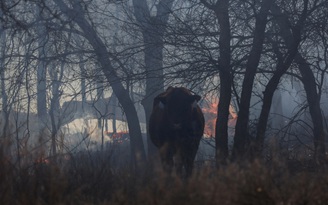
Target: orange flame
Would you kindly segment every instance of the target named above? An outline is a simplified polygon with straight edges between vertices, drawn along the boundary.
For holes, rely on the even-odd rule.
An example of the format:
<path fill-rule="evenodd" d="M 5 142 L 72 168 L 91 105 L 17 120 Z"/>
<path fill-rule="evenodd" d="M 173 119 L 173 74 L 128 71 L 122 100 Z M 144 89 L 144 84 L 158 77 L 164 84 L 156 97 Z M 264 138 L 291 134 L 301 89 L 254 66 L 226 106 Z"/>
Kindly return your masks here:
<path fill-rule="evenodd" d="M 204 133 L 206 136 L 213 137 L 215 136 L 215 128 L 217 112 L 217 103 L 212 103 L 207 107 L 203 107 L 202 110 L 204 114 L 205 118 L 205 126 Z"/>
<path fill-rule="evenodd" d="M 205 127 L 204 132 L 205 136 L 210 137 L 214 137 L 215 135 L 215 131 L 217 115 L 217 110 L 218 104 L 219 103 L 215 102 L 210 104 L 206 107 L 203 107 L 202 110 L 204 114 L 205 118 Z M 234 127 L 236 122 L 237 117 L 238 117 L 236 112 L 232 105 L 230 105 L 229 108 L 229 113 L 230 115 L 228 124 L 230 127 Z"/>

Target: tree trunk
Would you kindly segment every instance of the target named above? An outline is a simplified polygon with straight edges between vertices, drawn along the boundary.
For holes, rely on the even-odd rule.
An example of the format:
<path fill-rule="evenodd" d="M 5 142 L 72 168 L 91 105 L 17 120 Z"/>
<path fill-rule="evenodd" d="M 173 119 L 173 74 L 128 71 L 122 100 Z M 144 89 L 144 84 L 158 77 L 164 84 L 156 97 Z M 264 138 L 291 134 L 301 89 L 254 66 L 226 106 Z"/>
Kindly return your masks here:
<path fill-rule="evenodd" d="M 231 48 L 230 44 L 231 38 L 229 16 L 229 0 L 225 0 L 217 3 L 214 11 L 217 17 L 220 28 L 220 37 L 219 41 L 220 53 L 218 69 L 219 69 L 220 81 L 220 97 L 218 106 L 215 132 L 216 156 L 216 165 L 225 164 L 229 154 L 228 145 L 228 130 L 229 110 L 231 99 L 231 94 L 232 78 L 230 60 L 231 62 Z"/>
<path fill-rule="evenodd" d="M 117 133 L 116 124 L 116 115 L 117 103 L 117 99 L 114 93 L 113 95 L 112 93 L 111 98 L 112 102 L 111 102 L 113 106 L 111 107 L 113 107 L 112 116 L 112 123 L 113 133 Z"/>
<path fill-rule="evenodd" d="M 46 115 L 47 111 L 46 102 L 46 64 L 40 60 L 37 70 L 37 108 L 38 116 L 41 121 L 42 122 L 46 122 Z M 42 54 L 38 56 L 40 57 L 45 56 Z"/>
<path fill-rule="evenodd" d="M 245 75 L 242 86 L 242 90 L 239 109 L 238 118 L 236 123 L 234 143 L 233 150 L 233 158 L 241 158 L 245 155 L 249 141 L 248 127 L 249 121 L 249 111 L 253 85 L 256 72 L 260 60 L 265 34 L 265 28 L 266 28 L 268 12 L 271 5 L 272 0 L 263 0 L 261 4 L 261 8 L 259 14 L 256 15 L 256 20 L 254 34 L 252 49 L 251 49 L 246 66 L 246 70 Z"/>
<path fill-rule="evenodd" d="M 58 68 L 57 68 L 56 64 L 53 63 L 51 68 L 53 68 L 48 72 L 49 74 L 51 79 L 52 97 L 50 101 L 50 107 L 49 112 L 51 123 L 51 130 L 52 152 L 53 156 L 56 156 L 57 152 L 57 137 L 58 131 L 63 123 L 60 118 L 60 99 L 62 95 L 62 91 L 60 90 L 60 86 L 61 86 L 64 73 L 65 62 L 63 60 Z M 63 137 L 60 141 L 60 151 L 62 151 L 64 144 L 64 142 Z M 65 47 L 65 52 L 67 52 L 68 48 L 68 44 Z M 70 41 L 71 37 L 71 34 L 69 34 L 68 38 Z"/>
<path fill-rule="evenodd" d="M 86 76 L 87 74 L 86 72 L 85 65 L 84 61 L 83 56 L 82 54 L 79 54 L 79 65 L 81 76 L 81 93 L 82 109 L 83 113 L 87 102 L 86 80 Z M 83 118 L 84 124 L 86 125 L 88 124 L 88 120 L 85 118 Z M 76 37 L 76 41 L 80 44 L 81 44 L 79 37 Z M 85 130 L 88 128 L 84 127 L 83 133 L 84 133 L 88 132 Z"/>
<path fill-rule="evenodd" d="M 46 80 L 47 64 L 45 60 L 46 56 L 46 52 L 47 46 L 46 48 L 47 36 L 46 31 L 44 26 L 42 23 L 42 19 L 41 10 L 37 4 L 36 6 L 37 10 L 37 14 L 40 21 L 40 25 L 35 29 L 37 29 L 38 37 L 38 54 L 39 60 L 38 58 L 37 73 L 37 114 L 40 122 L 39 127 L 40 131 L 40 135 L 43 136 L 42 132 L 44 132 L 44 128 L 46 127 L 47 119 L 47 111 L 46 90 Z"/>
<path fill-rule="evenodd" d="M 293 51 L 289 53 L 287 58 L 285 62 L 278 63 L 276 70 L 266 86 L 265 90 L 263 94 L 263 102 L 261 111 L 257 127 L 257 133 L 255 143 L 255 157 L 259 157 L 262 152 L 264 144 L 265 134 L 268 120 L 271 108 L 273 96 L 279 84 L 281 77 L 285 74 L 287 70 L 290 66 L 296 54 L 298 45 L 299 45 L 299 40 L 295 45 Z"/>
<path fill-rule="evenodd" d="M 305 6 L 300 19 L 298 23 L 298 28 L 291 30 L 294 32 L 289 37 L 293 36 L 293 39 L 289 38 L 288 45 L 289 49 L 287 54 L 285 60 L 281 59 L 278 59 L 278 63 L 275 71 L 272 77 L 269 81 L 267 85 L 263 94 L 263 102 L 261 111 L 260 116 L 258 121 L 257 130 L 255 149 L 255 154 L 259 157 L 263 149 L 266 129 L 274 93 L 278 86 L 281 78 L 286 72 L 292 63 L 298 51 L 298 47 L 300 43 L 301 39 L 301 30 L 303 26 L 306 17 L 307 11 L 307 6 Z M 282 56 L 282 54 L 278 52 L 277 56 Z"/>
<path fill-rule="evenodd" d="M 295 60 L 298 63 L 300 72 L 302 77 L 302 81 L 307 96 L 307 100 L 313 125 L 314 145 L 315 151 L 314 158 L 318 164 L 324 163 L 325 157 L 325 134 L 324 130 L 323 119 L 320 106 L 320 97 L 317 91 L 316 86 L 316 81 L 313 73 L 309 65 L 305 59 L 298 53 Z"/>
<path fill-rule="evenodd" d="M 83 60 L 83 56 L 81 55 L 83 54 L 79 55 L 80 61 L 79 66 L 81 74 L 81 89 L 82 103 L 82 107 L 86 102 L 86 77 L 85 79 L 86 73 L 85 66 Z"/>
<path fill-rule="evenodd" d="M 145 111 L 147 131 L 149 130 L 149 121 L 152 110 L 153 104 L 153 100 L 156 96 L 164 91 L 163 59 L 163 49 L 164 47 L 163 38 L 165 30 L 167 24 L 170 11 L 174 0 L 161 0 L 157 5 L 157 14 L 155 17 L 151 17 L 149 9 L 147 5 L 147 1 L 143 0 L 133 0 L 134 10 L 134 14 L 137 20 L 141 27 L 144 42 L 145 46 L 145 59 L 146 81 L 146 93 L 145 97 L 142 102 Z M 151 159 L 155 156 L 157 152 L 157 148 L 153 144 L 150 139 L 148 132 L 147 133 L 148 151 L 148 158 Z"/>
<path fill-rule="evenodd" d="M 56 138 L 59 127 L 59 116 L 60 102 L 59 103 L 60 97 L 60 92 L 59 88 L 60 86 L 60 82 L 58 74 L 55 65 L 53 65 L 51 70 L 49 70 L 50 75 L 52 82 L 52 97 L 51 99 L 49 112 L 51 123 L 51 142 L 52 152 L 53 156 L 56 156 L 57 152 L 57 142 Z"/>
<path fill-rule="evenodd" d="M 159 37 L 154 36 L 146 38 L 145 43 L 145 56 L 146 78 L 146 93 L 145 98 L 141 101 L 145 111 L 146 120 L 146 124 L 147 132 L 149 129 L 149 121 L 153 106 L 153 100 L 156 96 L 164 91 L 164 86 L 163 63 L 162 65 L 163 54 L 162 56 L 163 43 Z M 148 159 L 152 160 L 152 158 L 156 156 L 157 149 L 151 141 L 148 132 L 147 133 L 148 155 Z M 156 42 L 156 39 L 160 40 L 161 43 Z M 146 35 L 148 34 L 144 34 L 144 36 Z"/>
<path fill-rule="evenodd" d="M 2 105 L 1 112 L 3 113 L 4 119 L 4 124 L 2 132 L 2 136 L 0 136 L 1 137 L 9 137 L 9 115 L 8 102 L 8 98 L 5 83 L 5 64 L 6 44 L 6 33 L 5 29 L 1 27 L 0 30 L 1 35 L 0 38 L 0 56 L 1 54 L 0 61 L 0 77 L 1 83 L 0 85 L 2 101 Z M 1 10 L 0 11 L 0 17 L 2 17 L 3 16 Z"/>
<path fill-rule="evenodd" d="M 229 110 L 231 99 L 231 95 L 232 77 L 230 71 L 231 70 L 220 71 L 220 98 L 218 106 L 216 125 L 215 133 L 216 149 L 216 165 L 218 166 L 221 164 L 225 164 L 229 154 L 228 145 L 228 126 L 229 114 Z M 227 69 L 229 68 L 230 70 L 230 66 L 228 66 Z"/>

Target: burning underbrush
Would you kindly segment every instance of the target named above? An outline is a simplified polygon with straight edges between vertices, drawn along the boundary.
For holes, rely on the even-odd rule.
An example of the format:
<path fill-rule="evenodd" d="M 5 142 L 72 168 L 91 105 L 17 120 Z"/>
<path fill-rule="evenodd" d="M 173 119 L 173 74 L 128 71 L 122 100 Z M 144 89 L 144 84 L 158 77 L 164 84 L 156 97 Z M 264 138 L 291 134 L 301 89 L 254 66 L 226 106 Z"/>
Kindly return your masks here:
<path fill-rule="evenodd" d="M 244 164 L 232 163 L 217 170 L 204 164 L 196 166 L 193 176 L 187 180 L 182 180 L 174 174 L 169 175 L 156 168 L 146 167 L 137 173 L 130 167 L 128 160 L 121 158 L 127 162 L 123 165 L 117 166 L 112 159 L 113 151 L 108 148 L 101 151 L 83 151 L 58 156 L 54 158 L 37 157 L 21 163 L 9 159 L 3 150 L 0 154 L 0 204 L 137 204 L 147 205 L 166 204 L 265 204 L 328 204 L 328 175 L 324 169 L 307 169 L 291 170 L 288 161 L 282 162 L 281 157 L 277 157 L 264 162 L 257 160 Z"/>

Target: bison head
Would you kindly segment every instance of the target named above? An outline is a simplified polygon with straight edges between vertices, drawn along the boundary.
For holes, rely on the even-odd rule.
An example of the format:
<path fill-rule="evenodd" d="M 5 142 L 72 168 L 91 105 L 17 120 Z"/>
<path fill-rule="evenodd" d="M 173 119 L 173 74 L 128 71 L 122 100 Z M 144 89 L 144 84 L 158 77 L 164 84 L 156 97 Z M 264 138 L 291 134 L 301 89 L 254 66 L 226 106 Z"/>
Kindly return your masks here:
<path fill-rule="evenodd" d="M 183 129 L 186 125 L 190 124 L 190 119 L 191 121 L 193 112 L 197 107 L 197 102 L 202 98 L 198 95 L 195 95 L 185 88 L 181 87 L 169 87 L 165 93 L 165 94 L 159 96 L 154 99 L 160 109 L 164 110 L 168 120 L 170 127 L 176 130 Z"/>

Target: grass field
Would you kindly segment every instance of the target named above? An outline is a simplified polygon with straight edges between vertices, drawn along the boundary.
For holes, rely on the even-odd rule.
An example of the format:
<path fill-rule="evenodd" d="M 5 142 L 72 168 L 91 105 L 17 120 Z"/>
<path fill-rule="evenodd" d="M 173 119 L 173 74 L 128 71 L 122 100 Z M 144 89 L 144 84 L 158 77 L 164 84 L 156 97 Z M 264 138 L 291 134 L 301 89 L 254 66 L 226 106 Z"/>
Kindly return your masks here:
<path fill-rule="evenodd" d="M 169 175 L 157 169 L 148 167 L 137 174 L 127 165 L 116 166 L 110 163 L 111 151 L 86 151 L 57 157 L 56 164 L 52 158 L 36 158 L 17 162 L 13 162 L 1 152 L 0 161 L 0 204 L 34 204 L 115 204 L 119 205 L 130 204 L 140 205 L 175 204 L 197 205 L 202 204 L 309 204 L 328 204 L 328 173 L 323 167 L 315 168 L 309 160 L 285 160 L 279 157 L 261 162 L 257 160 L 241 165 L 237 163 L 232 163 L 218 169 L 198 163 L 193 175 L 189 180 L 182 180 L 173 174 Z"/>

